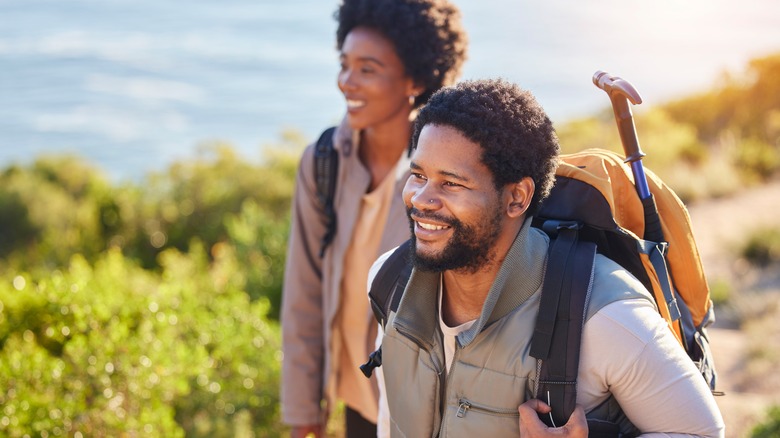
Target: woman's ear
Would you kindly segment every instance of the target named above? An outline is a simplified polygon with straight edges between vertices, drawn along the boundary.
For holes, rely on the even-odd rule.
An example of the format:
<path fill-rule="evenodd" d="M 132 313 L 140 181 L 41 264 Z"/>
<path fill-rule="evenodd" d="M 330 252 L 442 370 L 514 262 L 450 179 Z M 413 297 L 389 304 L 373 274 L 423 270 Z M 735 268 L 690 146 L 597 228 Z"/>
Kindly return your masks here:
<path fill-rule="evenodd" d="M 408 90 L 407 95 L 415 98 L 420 95 L 425 91 L 425 87 L 421 85 L 416 84 L 413 80 L 410 80 L 409 85 L 407 88 Z"/>
<path fill-rule="evenodd" d="M 510 184 L 509 193 L 511 198 L 507 209 L 507 213 L 510 217 L 514 218 L 523 216 L 526 212 L 532 200 L 535 190 L 535 185 L 533 181 L 530 177 L 526 177 L 519 181 L 520 182 Z"/>

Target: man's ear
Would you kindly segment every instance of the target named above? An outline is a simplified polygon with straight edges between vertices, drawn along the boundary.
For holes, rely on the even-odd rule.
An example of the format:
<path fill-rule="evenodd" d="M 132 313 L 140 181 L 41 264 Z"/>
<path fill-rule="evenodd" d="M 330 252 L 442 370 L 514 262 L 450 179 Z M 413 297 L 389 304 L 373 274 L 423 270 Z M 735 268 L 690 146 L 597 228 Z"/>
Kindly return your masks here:
<path fill-rule="evenodd" d="M 526 177 L 516 183 L 509 184 L 509 189 L 510 201 L 507 208 L 507 213 L 510 217 L 514 218 L 523 216 L 526 212 L 532 200 L 535 190 L 535 185 L 533 181 L 530 177 Z"/>

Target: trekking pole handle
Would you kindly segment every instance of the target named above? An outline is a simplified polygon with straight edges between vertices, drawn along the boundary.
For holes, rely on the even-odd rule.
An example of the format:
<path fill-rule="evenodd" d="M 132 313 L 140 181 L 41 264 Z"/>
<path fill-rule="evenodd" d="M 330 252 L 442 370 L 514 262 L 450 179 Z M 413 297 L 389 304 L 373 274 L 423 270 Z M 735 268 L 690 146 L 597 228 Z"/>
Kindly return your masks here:
<path fill-rule="evenodd" d="M 605 91 L 608 95 L 611 101 L 619 132 L 626 156 L 625 162 L 632 163 L 642 159 L 645 155 L 640 147 L 633 119 L 633 116 L 629 102 L 636 105 L 642 103 L 642 99 L 637 90 L 627 81 L 619 77 L 613 76 L 603 71 L 597 71 L 593 77 L 593 83 L 599 88 Z"/>
<path fill-rule="evenodd" d="M 646 155 L 641 149 L 638 139 L 629 102 L 633 104 L 641 104 L 642 100 L 637 90 L 627 81 L 619 77 L 611 75 L 603 71 L 597 71 L 592 78 L 594 85 L 606 92 L 611 100 L 613 111 L 615 116 L 622 145 L 626 156 L 625 162 L 630 164 L 635 177 L 635 184 L 641 200 L 647 198 L 650 194 L 641 160 Z"/>

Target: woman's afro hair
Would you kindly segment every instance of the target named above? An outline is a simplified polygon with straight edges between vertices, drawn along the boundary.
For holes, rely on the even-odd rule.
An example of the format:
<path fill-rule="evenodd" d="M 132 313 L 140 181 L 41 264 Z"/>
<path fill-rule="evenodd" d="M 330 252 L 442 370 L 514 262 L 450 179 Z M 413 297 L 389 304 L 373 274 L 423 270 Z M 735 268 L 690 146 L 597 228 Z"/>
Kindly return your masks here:
<path fill-rule="evenodd" d="M 496 189 L 502 189 L 506 184 L 517 182 L 526 177 L 531 177 L 535 185 L 535 193 L 528 208 L 529 216 L 536 212 L 540 203 L 549 193 L 553 185 L 560 149 L 551 121 L 531 93 L 503 79 L 485 79 L 462 82 L 454 86 L 444 88 L 435 93 L 421 110 L 416 120 L 412 146 L 416 148 L 421 130 L 428 124 L 453 127 L 470 140 L 480 145 L 483 151 L 481 161 L 491 170 Z"/>
<path fill-rule="evenodd" d="M 447 0 L 344 0 L 334 15 L 338 22 L 337 37 L 337 47 L 340 51 L 346 37 L 353 28 L 363 26 L 371 28 L 381 33 L 391 41 L 409 76 L 419 85 L 423 86 L 424 90 L 415 100 L 416 107 L 424 104 L 436 90 L 444 86 L 454 84 L 460 75 L 462 66 L 466 58 L 467 36 L 461 22 L 459 9 Z"/>

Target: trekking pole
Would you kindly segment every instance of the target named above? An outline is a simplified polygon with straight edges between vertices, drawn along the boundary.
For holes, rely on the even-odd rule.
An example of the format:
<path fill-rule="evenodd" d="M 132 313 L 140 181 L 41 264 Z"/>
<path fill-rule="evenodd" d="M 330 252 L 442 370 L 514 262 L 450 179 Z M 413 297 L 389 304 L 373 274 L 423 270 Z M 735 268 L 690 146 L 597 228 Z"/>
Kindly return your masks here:
<path fill-rule="evenodd" d="M 594 84 L 607 93 L 611 101 L 613 110 L 616 120 L 621 141 L 626 155 L 625 162 L 630 164 L 634 177 L 636 189 L 643 204 L 645 215 L 645 234 L 644 239 L 659 242 L 665 241 L 656 205 L 649 188 L 641 159 L 646 155 L 641 149 L 637 136 L 629 101 L 634 105 L 643 103 L 641 97 L 635 88 L 627 81 L 619 77 L 614 76 L 602 71 L 597 71 L 592 78 Z"/>

